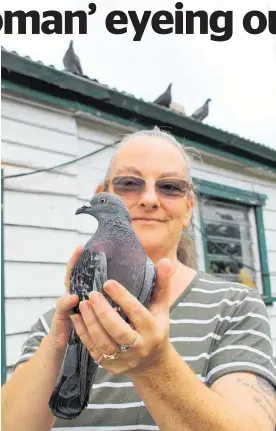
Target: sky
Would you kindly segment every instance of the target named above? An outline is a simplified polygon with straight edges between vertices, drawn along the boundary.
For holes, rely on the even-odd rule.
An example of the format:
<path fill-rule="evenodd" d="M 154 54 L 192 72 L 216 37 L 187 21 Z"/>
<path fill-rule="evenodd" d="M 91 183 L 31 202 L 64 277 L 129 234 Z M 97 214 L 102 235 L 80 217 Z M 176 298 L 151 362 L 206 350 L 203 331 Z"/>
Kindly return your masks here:
<path fill-rule="evenodd" d="M 15 50 L 21 55 L 28 55 L 34 60 L 63 69 L 62 59 L 71 38 L 74 40 L 74 48 L 80 58 L 85 74 L 111 87 L 131 94 L 146 101 L 152 101 L 165 90 L 172 81 L 172 95 L 174 101 L 184 106 L 186 114 L 190 115 L 210 97 L 210 113 L 205 123 L 239 135 L 270 147 L 276 150 L 276 35 L 272 35 L 267 29 L 260 35 L 250 35 L 244 29 L 242 24 L 244 15 L 251 10 L 260 10 L 268 17 L 268 10 L 276 10 L 276 0 L 185 0 L 183 10 L 206 10 L 209 17 L 216 10 L 233 10 L 233 35 L 228 41 L 216 42 L 210 39 L 211 29 L 207 35 L 199 35 L 199 26 L 195 25 L 195 34 L 190 35 L 184 34 L 159 35 L 154 32 L 149 22 L 141 41 L 133 41 L 135 31 L 129 22 L 126 34 L 114 35 L 108 32 L 105 25 L 105 19 L 109 12 L 116 10 L 128 11 L 135 10 L 140 18 L 145 10 L 155 12 L 163 9 L 169 11 L 174 15 L 176 2 L 171 0 L 161 1 L 140 1 L 95 0 L 97 7 L 96 13 L 88 18 L 88 30 L 86 35 L 79 35 L 76 26 L 74 35 L 4 35 L 2 30 L 0 34 L 1 45 L 10 50 Z M 89 0 L 44 1 L 24 0 L 24 7 L 21 0 L 1 0 L 0 15 L 6 10 L 35 10 L 42 11 L 54 9 L 64 14 L 64 10 L 88 10 Z"/>

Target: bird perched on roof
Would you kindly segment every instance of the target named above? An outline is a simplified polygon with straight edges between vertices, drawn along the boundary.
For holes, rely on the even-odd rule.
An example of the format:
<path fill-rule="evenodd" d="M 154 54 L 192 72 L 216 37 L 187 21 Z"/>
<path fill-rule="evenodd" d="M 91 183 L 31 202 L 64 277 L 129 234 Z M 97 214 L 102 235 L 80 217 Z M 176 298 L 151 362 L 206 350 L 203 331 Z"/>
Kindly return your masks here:
<path fill-rule="evenodd" d="M 83 72 L 79 57 L 77 55 L 74 50 L 73 45 L 73 40 L 71 40 L 68 48 L 63 58 L 63 62 L 65 69 L 72 73 L 79 75 L 83 75 Z"/>
<path fill-rule="evenodd" d="M 191 116 L 191 118 L 192 118 L 200 122 L 201 122 L 208 116 L 209 112 L 209 103 L 211 100 L 209 97 L 202 106 L 203 107 L 198 108 Z"/>
<path fill-rule="evenodd" d="M 70 282 L 70 293 L 79 295 L 80 301 L 87 299 L 90 291 L 100 291 L 115 308 L 116 304 L 104 293 L 103 285 L 107 279 L 115 279 L 131 292 L 146 308 L 149 303 L 154 290 L 156 278 L 156 267 L 146 254 L 143 247 L 131 226 L 131 220 L 127 207 L 118 196 L 103 192 L 94 196 L 90 201 L 90 206 L 83 206 L 77 210 L 76 214 L 88 214 L 98 219 L 98 227 L 94 235 L 89 239 L 72 271 Z M 98 366 L 72 327 L 61 372 L 49 402 L 52 412 L 56 417 L 69 420 L 78 416 L 86 408 Z M 119 309 L 120 315 L 129 323 L 127 316 Z M 72 312 L 80 313 L 78 306 Z"/>
<path fill-rule="evenodd" d="M 172 101 L 172 97 L 171 92 L 172 83 L 171 82 L 165 92 L 158 97 L 153 103 L 158 105 L 163 106 L 168 108 L 170 105 Z"/>

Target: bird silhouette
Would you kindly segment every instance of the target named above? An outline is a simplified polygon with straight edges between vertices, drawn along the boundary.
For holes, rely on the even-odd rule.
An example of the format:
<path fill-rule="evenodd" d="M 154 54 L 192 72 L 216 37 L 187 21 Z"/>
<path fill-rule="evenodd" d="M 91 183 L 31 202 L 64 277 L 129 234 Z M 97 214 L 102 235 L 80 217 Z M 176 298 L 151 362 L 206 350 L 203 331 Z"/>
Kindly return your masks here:
<path fill-rule="evenodd" d="M 83 75 L 83 72 L 79 57 L 77 55 L 74 50 L 73 45 L 73 40 L 71 40 L 68 48 L 63 58 L 63 62 L 65 69 L 72 73 L 79 75 Z"/>
<path fill-rule="evenodd" d="M 165 92 L 160 95 L 153 103 L 161 106 L 168 107 L 170 106 L 172 100 L 171 89 L 172 84 L 171 82 Z"/>
<path fill-rule="evenodd" d="M 209 112 L 209 103 L 211 100 L 212 99 L 208 98 L 203 105 L 194 112 L 191 116 L 191 118 L 192 118 L 200 122 L 201 122 L 208 116 Z"/>

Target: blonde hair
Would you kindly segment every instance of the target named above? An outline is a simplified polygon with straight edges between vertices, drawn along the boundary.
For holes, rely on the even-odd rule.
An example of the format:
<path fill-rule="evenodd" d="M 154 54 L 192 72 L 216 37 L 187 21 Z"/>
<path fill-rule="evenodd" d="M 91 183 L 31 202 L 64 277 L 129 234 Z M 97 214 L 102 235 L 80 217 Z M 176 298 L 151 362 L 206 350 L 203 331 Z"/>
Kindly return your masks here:
<path fill-rule="evenodd" d="M 191 161 L 192 159 L 188 152 L 191 149 L 188 147 L 184 148 L 171 134 L 167 132 L 160 129 L 160 128 L 156 126 L 150 130 L 141 130 L 124 136 L 120 142 L 113 157 L 111 158 L 104 181 L 104 191 L 108 191 L 108 181 L 113 162 L 117 152 L 123 145 L 137 137 L 159 137 L 167 140 L 177 148 L 181 154 L 184 160 L 187 170 L 187 178 L 189 183 L 192 184 L 191 167 Z M 195 245 L 193 240 L 188 233 L 186 229 L 182 229 L 182 230 L 177 250 L 177 257 L 179 261 L 185 265 L 195 269 L 197 265 L 196 262 L 196 258 Z M 195 193 L 193 189 L 187 191 L 188 195 L 188 198 L 196 199 Z"/>

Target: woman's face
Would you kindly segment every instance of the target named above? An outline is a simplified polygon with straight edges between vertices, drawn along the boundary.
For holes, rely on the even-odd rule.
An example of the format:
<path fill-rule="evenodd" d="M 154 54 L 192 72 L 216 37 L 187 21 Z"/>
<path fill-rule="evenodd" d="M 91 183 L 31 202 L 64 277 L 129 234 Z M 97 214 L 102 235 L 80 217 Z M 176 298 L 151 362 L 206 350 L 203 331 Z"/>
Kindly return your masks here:
<path fill-rule="evenodd" d="M 132 221 L 132 225 L 147 253 L 154 260 L 154 256 L 163 257 L 175 257 L 182 227 L 187 228 L 189 224 L 194 203 L 193 199 L 186 193 L 185 196 L 169 199 L 156 192 L 155 185 L 155 181 L 163 177 L 175 177 L 187 180 L 188 176 L 184 158 L 176 147 L 166 139 L 158 137 L 151 137 L 145 136 L 134 138 L 124 144 L 117 152 L 111 167 L 109 178 L 111 181 L 114 177 L 127 175 L 133 177 L 142 178 L 146 183 L 143 191 L 135 197 L 120 195 L 126 204 L 128 208 Z M 112 182 L 110 182 L 108 191 L 114 193 Z M 103 188 L 98 188 L 98 192 Z"/>

